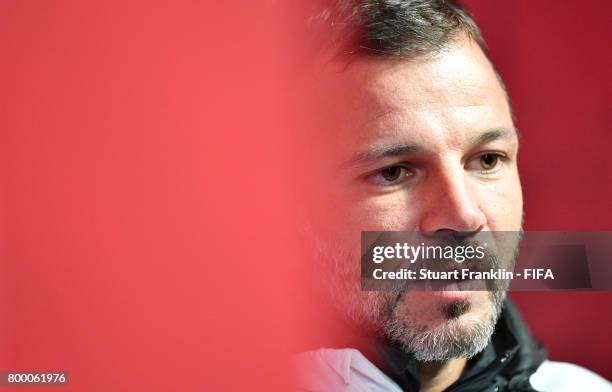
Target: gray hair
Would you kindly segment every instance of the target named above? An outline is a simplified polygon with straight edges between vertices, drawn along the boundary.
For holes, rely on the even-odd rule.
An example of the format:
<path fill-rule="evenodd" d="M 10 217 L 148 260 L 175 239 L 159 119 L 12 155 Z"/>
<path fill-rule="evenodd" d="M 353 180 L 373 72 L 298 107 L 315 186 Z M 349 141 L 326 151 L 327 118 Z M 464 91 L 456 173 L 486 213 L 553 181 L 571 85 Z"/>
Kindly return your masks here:
<path fill-rule="evenodd" d="M 480 46 L 486 55 L 486 44 L 472 16 L 455 1 L 445 0 L 321 0 L 316 6 L 309 21 L 310 27 L 319 43 L 341 56 L 357 56 L 361 55 L 403 57 L 412 57 L 438 53 L 462 35 L 466 35 Z"/>

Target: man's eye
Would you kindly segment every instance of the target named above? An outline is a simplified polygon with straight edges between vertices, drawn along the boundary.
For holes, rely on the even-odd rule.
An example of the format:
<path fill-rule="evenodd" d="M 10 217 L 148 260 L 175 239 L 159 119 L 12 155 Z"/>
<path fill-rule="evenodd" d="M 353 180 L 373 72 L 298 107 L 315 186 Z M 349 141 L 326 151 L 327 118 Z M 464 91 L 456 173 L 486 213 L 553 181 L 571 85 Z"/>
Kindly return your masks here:
<path fill-rule="evenodd" d="M 395 166 L 390 166 L 375 173 L 374 174 L 372 179 L 377 185 L 388 186 L 395 185 L 401 182 L 411 175 L 410 171 L 404 166 L 394 165 Z"/>
<path fill-rule="evenodd" d="M 382 176 L 386 181 L 393 182 L 400 178 L 402 174 L 402 170 L 406 170 L 401 167 L 397 166 L 393 166 L 382 170 L 381 173 Z"/>
<path fill-rule="evenodd" d="M 499 161 L 499 155 L 491 154 L 488 153 L 486 154 L 481 155 L 480 160 L 480 164 L 483 169 L 488 171 L 494 169 L 497 165 Z"/>
<path fill-rule="evenodd" d="M 478 156 L 478 157 L 468 164 L 468 169 L 484 172 L 493 172 L 499 169 L 502 160 L 504 156 L 498 153 L 485 153 Z"/>

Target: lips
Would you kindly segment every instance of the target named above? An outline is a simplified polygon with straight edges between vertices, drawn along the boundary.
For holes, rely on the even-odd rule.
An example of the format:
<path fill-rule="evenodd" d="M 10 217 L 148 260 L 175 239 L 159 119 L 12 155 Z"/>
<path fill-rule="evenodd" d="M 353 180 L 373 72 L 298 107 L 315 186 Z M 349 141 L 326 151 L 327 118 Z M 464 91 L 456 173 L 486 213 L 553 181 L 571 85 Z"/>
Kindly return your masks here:
<path fill-rule="evenodd" d="M 461 281 L 457 281 L 443 285 L 435 291 L 479 291 L 486 290 L 486 286 L 483 281 L 477 280 L 465 280 Z"/>
<path fill-rule="evenodd" d="M 414 287 L 419 290 L 432 291 L 483 291 L 487 290 L 487 284 L 485 280 L 463 279 L 437 279 L 425 279 L 418 282 Z"/>
<path fill-rule="evenodd" d="M 427 280 L 413 287 L 413 290 L 424 292 L 440 300 L 449 301 L 467 300 L 477 292 L 487 290 L 485 281 L 475 280 L 449 281 L 435 281 Z"/>
<path fill-rule="evenodd" d="M 471 272 L 484 272 L 497 265 L 497 259 L 491 255 L 482 261 L 468 261 L 459 265 L 455 263 L 430 261 L 425 261 L 418 265 L 413 265 L 417 269 L 424 269 L 430 271 L 435 274 L 446 274 L 452 276 L 449 278 L 438 278 L 434 275 L 434 279 L 425 279 L 420 281 L 415 288 L 420 290 L 431 291 L 444 291 L 448 292 L 453 291 L 487 291 L 498 287 L 497 282 L 478 279 L 462 279 L 462 270 L 468 270 Z M 452 273 L 456 273 L 453 280 Z"/>

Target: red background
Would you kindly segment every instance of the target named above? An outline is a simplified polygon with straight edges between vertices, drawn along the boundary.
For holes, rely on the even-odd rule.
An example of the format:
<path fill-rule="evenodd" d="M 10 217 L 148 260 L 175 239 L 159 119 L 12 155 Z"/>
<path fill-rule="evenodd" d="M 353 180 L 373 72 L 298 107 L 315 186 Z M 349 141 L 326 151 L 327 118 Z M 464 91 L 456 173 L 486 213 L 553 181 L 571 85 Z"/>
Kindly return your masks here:
<path fill-rule="evenodd" d="M 297 323 L 299 289 L 291 260 L 290 205 L 284 184 L 293 172 L 283 147 L 292 130 L 283 125 L 281 92 L 286 82 L 287 32 L 270 1 L 256 7 L 253 2 L 79 2 L 3 1 L 0 13 L 1 82 L 0 205 L 0 370 L 67 370 L 72 380 L 67 390 L 254 390 L 271 381 L 282 389 L 285 381 L 284 356 L 295 337 L 295 327 L 309 328 L 308 323 Z M 606 1 L 571 2 L 535 1 L 492 2 L 469 1 L 491 49 L 491 54 L 510 91 L 522 136 L 521 167 L 526 202 L 526 228 L 544 230 L 610 230 L 611 161 L 604 152 L 608 144 L 606 84 L 609 34 L 605 18 L 612 8 Z M 534 332 L 550 349 L 552 359 L 576 362 L 612 379 L 609 334 L 611 293 L 514 293 Z"/>
<path fill-rule="evenodd" d="M 284 128 L 279 127 L 279 87 L 285 71 L 279 59 L 287 54 L 282 41 L 286 30 L 271 6 L 257 6 L 251 2 L 140 1 L 3 1 L 0 9 L 2 136 L 0 140 L 1 198 L 0 370 L 66 370 L 71 378 L 69 386 L 40 390 L 117 391 L 276 390 L 267 384 L 283 386 L 286 371 L 281 370 L 290 337 L 291 295 L 286 249 L 287 217 L 282 165 L 278 165 Z"/>

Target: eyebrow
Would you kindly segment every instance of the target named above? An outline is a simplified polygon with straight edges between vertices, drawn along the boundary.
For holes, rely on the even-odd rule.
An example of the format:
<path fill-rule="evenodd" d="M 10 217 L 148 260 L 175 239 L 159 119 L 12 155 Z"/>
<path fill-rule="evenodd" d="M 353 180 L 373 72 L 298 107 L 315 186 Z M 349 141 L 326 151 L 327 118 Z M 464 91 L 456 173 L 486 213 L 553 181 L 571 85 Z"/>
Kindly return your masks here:
<path fill-rule="evenodd" d="M 346 162 L 345 166 L 358 166 L 363 165 L 380 160 L 400 156 L 405 156 L 416 153 L 420 150 L 417 146 L 399 143 L 399 144 L 376 146 L 369 150 L 358 154 L 347 162 Z"/>
<path fill-rule="evenodd" d="M 517 128 L 498 128 L 486 131 L 468 140 L 470 145 L 477 145 L 484 144 L 500 139 L 505 139 L 518 138 L 519 134 Z"/>
<path fill-rule="evenodd" d="M 408 156 L 416 153 L 421 150 L 419 146 L 401 143 L 396 144 L 374 146 L 369 150 L 358 154 L 344 164 L 345 167 L 359 166 L 364 165 L 381 160 L 401 156 Z M 518 130 L 514 128 L 496 128 L 484 132 L 468 140 L 469 145 L 479 145 L 489 143 L 496 140 L 503 139 L 510 139 L 516 137 L 518 141 Z"/>

